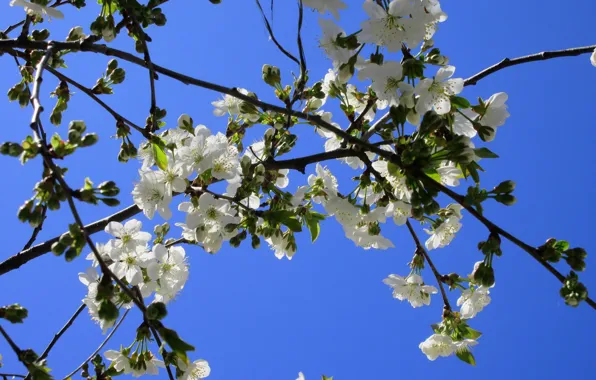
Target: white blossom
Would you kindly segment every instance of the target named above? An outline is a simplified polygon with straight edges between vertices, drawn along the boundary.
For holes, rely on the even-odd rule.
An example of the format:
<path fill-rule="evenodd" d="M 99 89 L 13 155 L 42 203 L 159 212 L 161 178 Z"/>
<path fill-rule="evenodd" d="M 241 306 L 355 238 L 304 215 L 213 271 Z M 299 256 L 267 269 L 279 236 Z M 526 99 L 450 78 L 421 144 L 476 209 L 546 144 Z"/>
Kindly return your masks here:
<path fill-rule="evenodd" d="M 595 49 L 590 58 L 591 64 L 596 67 L 596 49 Z"/>
<path fill-rule="evenodd" d="M 425 243 L 426 248 L 429 250 L 446 247 L 452 241 L 455 236 L 455 233 L 459 231 L 462 225 L 459 221 L 460 218 L 455 215 L 448 218 L 439 225 L 431 230 L 425 229 L 425 232 L 431 235 Z"/>
<path fill-rule="evenodd" d="M 347 5 L 343 1 L 339 0 L 303 0 L 303 5 L 317 10 L 320 14 L 324 14 L 328 10 L 336 19 L 340 19 L 339 11 L 347 8 Z"/>
<path fill-rule="evenodd" d="M 194 136 L 191 137 L 188 144 L 178 149 L 176 154 L 178 159 L 186 164 L 191 171 L 195 171 L 199 174 L 201 174 L 210 168 L 212 164 L 212 152 L 216 149 L 220 149 L 223 147 L 210 147 L 208 139 L 211 135 L 211 131 L 203 125 L 199 125 L 194 130 Z"/>
<path fill-rule="evenodd" d="M 324 191 L 327 196 L 332 196 L 337 194 L 338 183 L 336 178 L 333 175 L 328 168 L 324 167 L 318 162 L 316 166 L 316 171 L 317 175 L 309 174 L 308 180 L 308 184 L 312 187 L 316 185 Z M 321 196 L 315 196 L 312 201 L 319 204 L 324 201 L 325 197 Z"/>
<path fill-rule="evenodd" d="M 419 347 L 429 360 L 434 361 L 440 356 L 447 357 L 451 355 L 455 352 L 457 347 L 450 336 L 443 335 L 439 334 L 434 334 L 427 338 L 424 342 L 420 343 Z"/>
<path fill-rule="evenodd" d="M 375 92 L 379 100 L 378 105 L 378 109 L 384 109 L 390 106 L 399 106 L 401 94 L 410 93 L 413 91 L 412 86 L 402 81 L 403 71 L 402 65 L 396 61 L 386 61 L 381 65 L 370 63 L 361 69 L 358 74 L 358 79 L 363 80 L 369 77 L 372 81 L 372 88 Z"/>
<path fill-rule="evenodd" d="M 181 377 L 178 378 L 181 380 L 197 380 L 206 378 L 211 374 L 211 369 L 207 361 L 202 359 L 197 360 L 192 363 L 188 367 L 183 361 L 179 359 L 178 362 L 179 366 L 178 366 L 183 373 Z"/>
<path fill-rule="evenodd" d="M 394 274 L 388 275 L 390 276 L 382 281 L 393 289 L 393 297 L 401 301 L 406 300 L 415 308 L 430 304 L 430 294 L 435 294 L 439 291 L 435 287 L 424 284 L 422 277 L 414 273 L 413 273 L 405 278 Z"/>
<path fill-rule="evenodd" d="M 478 313 L 491 302 L 491 300 L 489 288 L 483 286 L 479 286 L 479 287 L 475 289 L 473 288 L 465 289 L 462 294 L 457 301 L 457 306 L 461 306 L 460 313 L 462 318 L 466 319 L 470 319 L 475 317 L 477 313 Z"/>
<path fill-rule="evenodd" d="M 169 207 L 172 197 L 169 191 L 167 190 L 164 176 L 162 172 L 158 171 L 140 171 L 141 179 L 135 186 L 132 192 L 134 202 L 143 212 L 147 218 L 152 219 L 156 211 L 157 211 L 162 218 L 169 219 L 172 214 Z"/>
<path fill-rule="evenodd" d="M 408 203 L 398 200 L 396 201 L 390 202 L 386 210 L 386 215 L 393 218 L 395 224 L 399 226 L 404 225 L 407 221 L 407 220 L 411 215 L 412 206 Z"/>
<path fill-rule="evenodd" d="M 290 235 L 277 232 L 271 236 L 265 239 L 265 240 L 269 245 L 274 252 L 275 256 L 279 259 L 286 257 L 291 260 L 296 251 L 296 247 L 294 243 L 289 239 Z"/>
<path fill-rule="evenodd" d="M 23 0 L 11 0 L 10 6 L 22 6 L 28 15 L 35 16 L 43 17 L 47 16 L 51 20 L 52 18 L 59 19 L 63 19 L 64 17 L 63 13 L 55 8 L 49 7 Z"/>
<path fill-rule="evenodd" d="M 416 107 L 416 112 L 422 115 L 433 108 L 439 115 L 443 115 L 449 113 L 451 109 L 450 97 L 458 94 L 463 90 L 464 82 L 462 78 L 450 79 L 455 71 L 455 67 L 451 66 L 440 67 L 434 79 L 426 78 L 421 80 L 416 86 L 414 90 L 419 97 Z"/>
<path fill-rule="evenodd" d="M 443 184 L 452 187 L 459 186 L 460 182 L 459 181 L 460 178 L 463 178 L 463 174 L 460 168 L 455 165 L 455 163 L 448 161 L 443 161 L 437 169 L 437 171 Z"/>
<path fill-rule="evenodd" d="M 151 234 L 147 232 L 141 231 L 142 226 L 142 222 L 135 219 L 133 219 L 126 222 L 124 225 L 118 222 L 112 221 L 105 227 L 104 231 L 117 239 L 112 239 L 110 245 L 114 248 L 120 251 L 136 251 L 137 246 L 145 247 L 151 238 Z M 113 256 L 110 252 L 110 256 Z"/>
<path fill-rule="evenodd" d="M 359 36 L 359 42 L 370 43 L 387 47 L 389 52 L 398 52 L 404 42 L 412 48 L 419 44 L 422 40 L 431 38 L 434 33 L 436 23 L 446 20 L 446 16 L 441 10 L 438 1 L 432 0 L 411 1 L 407 0 L 394 0 L 390 2 L 388 10 L 383 9 L 375 0 L 365 0 L 363 7 L 369 18 L 361 24 L 362 31 Z"/>
<path fill-rule="evenodd" d="M 319 40 L 320 46 L 325 52 L 328 57 L 333 61 L 334 68 L 338 69 L 343 64 L 348 62 L 351 57 L 352 51 L 346 48 L 344 48 L 338 45 L 337 40 L 338 36 L 346 37 L 344 30 L 338 26 L 330 19 L 319 18 L 319 24 L 322 30 L 323 34 Z"/>
<path fill-rule="evenodd" d="M 110 350 L 104 353 L 105 357 L 112 362 L 111 365 L 118 371 L 123 371 L 124 373 L 128 373 L 132 372 L 132 368 L 128 356 L 124 355 L 122 351 Z"/>

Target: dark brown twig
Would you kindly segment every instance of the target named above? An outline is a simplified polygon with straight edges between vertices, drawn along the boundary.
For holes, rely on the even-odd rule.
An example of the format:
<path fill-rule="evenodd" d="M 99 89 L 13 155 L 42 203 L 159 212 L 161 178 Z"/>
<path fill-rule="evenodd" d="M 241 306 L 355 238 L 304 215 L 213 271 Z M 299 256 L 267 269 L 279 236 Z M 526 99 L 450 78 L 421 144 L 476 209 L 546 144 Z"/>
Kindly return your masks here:
<path fill-rule="evenodd" d="M 425 259 L 429 265 L 434 275 L 439 286 L 440 290 L 442 296 L 445 309 L 450 311 L 452 310 L 443 284 L 442 277 L 434 265 L 428 253 L 425 248 L 421 243 L 409 220 L 407 220 L 406 224 L 411 235 L 416 245 L 416 250 L 417 254 L 421 254 Z"/>
<path fill-rule="evenodd" d="M 547 261 L 543 260 L 538 249 L 527 244 L 495 224 L 482 215 L 473 207 L 466 202 L 463 196 L 450 189 L 438 182 L 423 174 L 420 177 L 425 184 L 429 186 L 434 187 L 454 200 L 467 210 L 468 212 L 483 224 L 491 233 L 495 233 L 502 236 L 529 254 L 539 263 L 552 274 L 562 283 L 566 282 L 566 277 L 562 274 L 549 263 Z M 585 302 L 596 310 L 596 303 L 588 297 Z"/>
<path fill-rule="evenodd" d="M 129 120 L 114 110 L 93 93 L 90 89 L 82 85 L 76 81 L 69 77 L 50 67 L 48 67 L 45 69 L 51 73 L 60 80 L 64 81 L 72 85 L 87 95 L 98 104 L 114 117 L 117 121 L 121 121 L 125 123 L 146 137 L 148 136 L 144 128 L 142 128 Z"/>
<path fill-rule="evenodd" d="M 593 46 L 580 47 L 554 51 L 547 51 L 511 59 L 507 58 L 504 59 L 498 63 L 485 69 L 478 73 L 464 80 L 464 86 L 469 86 L 476 85 L 478 81 L 496 72 L 509 67 L 525 63 L 552 59 L 554 58 L 578 56 L 584 54 L 592 53 L 596 49 L 596 45 L 591 45 Z"/>
<path fill-rule="evenodd" d="M 279 43 L 274 34 L 272 27 L 269 22 L 264 10 L 261 5 L 259 0 L 256 0 L 256 3 L 260 11 L 262 17 L 265 23 L 265 25 L 271 38 L 271 39 L 279 50 L 290 59 L 299 65 L 301 65 L 300 61 L 293 55 L 289 52 Z"/>

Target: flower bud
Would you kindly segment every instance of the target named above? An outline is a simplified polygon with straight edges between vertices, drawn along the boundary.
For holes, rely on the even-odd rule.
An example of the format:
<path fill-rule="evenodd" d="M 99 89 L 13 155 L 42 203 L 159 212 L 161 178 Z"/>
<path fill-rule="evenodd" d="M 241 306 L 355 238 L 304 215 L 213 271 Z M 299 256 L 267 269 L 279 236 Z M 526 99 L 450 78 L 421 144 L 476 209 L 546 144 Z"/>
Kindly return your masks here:
<path fill-rule="evenodd" d="M 148 319 L 153 320 L 160 320 L 166 317 L 167 313 L 166 305 L 164 303 L 160 302 L 155 302 L 148 306 L 147 311 L 147 315 Z"/>
<path fill-rule="evenodd" d="M 273 87 L 277 87 L 280 86 L 281 78 L 280 69 L 277 67 L 266 64 L 262 66 L 262 77 L 265 83 L 266 83 Z"/>

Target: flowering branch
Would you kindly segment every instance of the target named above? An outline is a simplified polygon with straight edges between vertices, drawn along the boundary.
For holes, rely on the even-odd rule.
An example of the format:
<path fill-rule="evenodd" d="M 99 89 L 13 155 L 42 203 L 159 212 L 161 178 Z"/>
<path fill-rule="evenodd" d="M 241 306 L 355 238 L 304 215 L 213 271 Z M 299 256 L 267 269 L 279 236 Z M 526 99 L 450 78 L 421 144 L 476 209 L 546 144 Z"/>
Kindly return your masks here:
<path fill-rule="evenodd" d="M 527 244 L 503 229 L 495 224 L 480 213 L 473 207 L 466 202 L 464 197 L 440 183 L 433 180 L 425 175 L 422 175 L 421 178 L 426 184 L 439 190 L 454 200 L 467 210 L 470 214 L 480 221 L 491 233 L 495 233 L 502 236 L 529 254 L 546 269 L 558 279 L 561 283 L 565 283 L 566 277 L 540 256 L 540 252 L 534 247 Z M 587 296 L 586 303 L 596 310 L 596 302 Z"/>

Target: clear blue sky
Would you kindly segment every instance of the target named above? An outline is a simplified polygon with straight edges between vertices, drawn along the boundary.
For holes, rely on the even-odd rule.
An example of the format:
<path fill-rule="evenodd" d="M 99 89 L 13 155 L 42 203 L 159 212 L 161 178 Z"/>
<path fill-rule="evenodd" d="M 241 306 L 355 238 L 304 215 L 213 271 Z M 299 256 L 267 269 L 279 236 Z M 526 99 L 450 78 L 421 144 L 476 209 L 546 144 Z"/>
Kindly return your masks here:
<path fill-rule="evenodd" d="M 492 303 L 471 322 L 473 327 L 485 333 L 474 350 L 478 365 L 472 368 L 453 357 L 429 362 L 417 347 L 431 333 L 430 324 L 440 321 L 441 303 L 436 297 L 428 308 L 415 309 L 394 299 L 382 280 L 390 273 L 405 274 L 414 247 L 405 229 L 389 230 L 396 248 L 386 251 L 363 251 L 344 238 L 340 226 L 332 219 L 323 224 L 320 239 L 312 246 L 304 233 L 299 239 L 300 248 L 292 261 L 279 261 L 267 247 L 255 251 L 247 244 L 238 249 L 224 248 L 214 257 L 195 247 L 187 249 L 191 267 L 190 278 L 179 299 L 170 305 L 166 323 L 198 349 L 191 357 L 207 359 L 213 370 L 210 379 L 294 380 L 300 370 L 311 380 L 327 373 L 339 380 L 462 377 L 481 376 L 485 379 L 552 378 L 594 379 L 593 349 L 595 312 L 584 305 L 576 309 L 568 308 L 558 294 L 560 284 L 521 250 L 505 242 L 504 255 L 495 262 L 497 280 Z M 540 245 L 549 237 L 563 238 L 595 255 L 596 247 L 592 225 L 595 153 L 594 117 L 596 69 L 590 65 L 588 55 L 519 66 L 493 75 L 462 93 L 471 99 L 501 91 L 508 92 L 511 117 L 490 146 L 502 158 L 484 163 L 483 185 L 488 188 L 508 178 L 517 182 L 515 207 L 487 203 L 486 215 L 530 244 Z M 174 2 L 164 6 L 169 22 L 165 28 L 150 30 L 152 59 L 159 64 L 225 85 L 249 88 L 269 100 L 272 95 L 259 79 L 263 63 L 281 65 L 286 82 L 294 68 L 271 44 L 252 1 L 226 0 L 219 7 L 204 1 Z M 593 27 L 596 4 L 590 0 L 565 2 L 537 0 L 488 2 L 460 0 L 442 2 L 450 20 L 442 24 L 434 40 L 457 68 L 456 76 L 467 77 L 505 57 L 596 43 Z M 86 291 L 76 276 L 88 266 L 83 257 L 70 264 L 50 254 L 0 278 L 0 304 L 20 303 L 29 309 L 30 316 L 24 325 L 4 325 L 22 348 L 31 347 L 40 352 L 79 305 Z M 138 168 L 136 161 L 123 166 L 115 160 L 120 144 L 109 137 L 116 133 L 114 119 L 80 93 L 75 95 L 63 120 L 85 119 L 89 130 L 99 133 L 101 143 L 68 159 L 68 182 L 77 187 L 88 174 L 97 183 L 110 179 L 121 185 L 123 205 L 131 203 L 129 193 Z M 15 158 L 0 157 L 4 178 L 0 200 L 0 260 L 17 253 L 29 237 L 30 228 L 16 221 L 16 212 L 39 178 L 39 160 L 22 167 Z M 157 83 L 158 106 L 167 109 L 170 127 L 183 112 L 214 130 L 223 132 L 226 120 L 213 117 L 211 103 L 219 94 L 183 85 L 163 77 Z M 50 353 L 49 364 L 57 378 L 71 371 L 104 340 L 99 328 L 84 314 Z M 445 273 L 457 271 L 464 276 L 481 257 L 475 245 L 487 235 L 483 227 L 465 213 L 462 231 L 448 248 L 431 252 L 438 268 Z M 122 63 L 127 69 L 127 80 L 106 101 L 139 125 L 143 123 L 149 108 L 147 72 Z M 31 110 L 0 101 L 1 141 L 21 141 L 27 132 Z M 312 78 L 322 78 L 330 65 L 317 46 L 317 16 L 307 11 L 304 29 L 307 58 Z M 68 74 L 90 87 L 102 73 L 108 58 L 84 52 L 69 62 Z M 295 2 L 277 0 L 274 26 L 287 47 L 294 51 Z M 84 11 L 66 10 L 66 18 L 48 24 L 54 39 L 64 39 L 71 25 L 85 25 L 85 32 L 98 9 L 92 0 Z M 50 238 L 64 231 L 72 216 L 65 210 L 51 214 L 39 238 Z M 116 334 L 108 348 L 131 343 L 140 318 L 135 311 Z M 0 58 L 0 90 L 6 91 L 19 79 L 13 60 L 6 55 Z M 302 126 L 303 130 L 296 154 L 323 150 L 323 140 Z M 362 16 L 361 1 L 350 1 L 353 9 L 343 13 L 341 23 L 349 32 L 357 29 Z M 0 12 L 0 29 L 23 18 L 23 9 L 9 8 L 6 1 Z M 0 340 L 5 367 L 0 371 L 23 372 L 6 343 Z M 596 295 L 595 258 L 589 255 L 583 281 Z M 86 224 L 116 210 L 82 206 Z M 115 41 L 117 46 L 132 52 L 131 41 L 121 36 Z M 43 86 L 44 95 L 56 87 L 56 81 L 48 76 Z M 333 163 L 332 167 L 345 177 L 350 174 L 346 167 Z M 291 175 L 292 186 L 304 183 L 306 177 Z M 49 112 L 55 101 L 43 96 L 42 100 Z M 141 217 L 149 232 L 155 223 Z M 96 241 L 108 240 L 104 233 L 93 236 Z M 56 130 L 65 134 L 65 125 Z M 46 122 L 49 131 L 57 129 Z"/>

